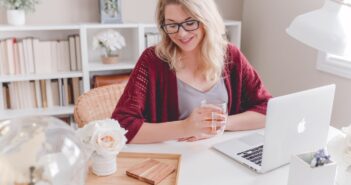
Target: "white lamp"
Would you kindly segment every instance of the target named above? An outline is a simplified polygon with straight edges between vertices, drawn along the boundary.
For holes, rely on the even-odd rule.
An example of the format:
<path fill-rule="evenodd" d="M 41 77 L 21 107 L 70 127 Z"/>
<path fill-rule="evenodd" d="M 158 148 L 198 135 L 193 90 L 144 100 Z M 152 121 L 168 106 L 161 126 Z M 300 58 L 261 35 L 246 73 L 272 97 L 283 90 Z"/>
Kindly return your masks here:
<path fill-rule="evenodd" d="M 295 18 L 287 29 L 287 33 L 292 37 L 309 46 L 328 53 L 340 56 L 347 59 L 351 59 L 351 0 L 326 0 L 324 6 L 320 9 L 300 15 Z"/>

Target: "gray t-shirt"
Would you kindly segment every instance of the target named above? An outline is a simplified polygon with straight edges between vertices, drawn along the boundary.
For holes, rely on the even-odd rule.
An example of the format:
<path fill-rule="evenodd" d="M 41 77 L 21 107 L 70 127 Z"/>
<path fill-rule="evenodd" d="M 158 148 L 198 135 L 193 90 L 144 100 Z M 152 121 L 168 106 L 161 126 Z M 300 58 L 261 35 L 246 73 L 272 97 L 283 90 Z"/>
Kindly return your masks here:
<path fill-rule="evenodd" d="M 228 102 L 228 95 L 223 78 L 218 81 L 211 89 L 205 92 L 203 92 L 193 87 L 177 78 L 178 96 L 179 111 L 180 115 L 179 116 L 179 120 L 182 120 L 188 117 L 196 107 L 200 107 L 203 100 L 209 100 L 214 99 L 222 101 Z"/>

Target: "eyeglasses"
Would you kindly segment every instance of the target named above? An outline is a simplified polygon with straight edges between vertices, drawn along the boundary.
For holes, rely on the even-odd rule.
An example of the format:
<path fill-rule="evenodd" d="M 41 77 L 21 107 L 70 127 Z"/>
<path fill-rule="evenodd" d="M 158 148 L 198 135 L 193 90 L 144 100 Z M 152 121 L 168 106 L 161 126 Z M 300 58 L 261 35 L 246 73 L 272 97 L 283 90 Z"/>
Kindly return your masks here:
<path fill-rule="evenodd" d="M 168 34 L 173 34 L 178 32 L 180 27 L 181 27 L 186 31 L 193 31 L 199 28 L 199 25 L 200 21 L 194 20 L 189 20 L 179 23 L 175 23 L 165 24 L 161 25 L 161 28 Z"/>

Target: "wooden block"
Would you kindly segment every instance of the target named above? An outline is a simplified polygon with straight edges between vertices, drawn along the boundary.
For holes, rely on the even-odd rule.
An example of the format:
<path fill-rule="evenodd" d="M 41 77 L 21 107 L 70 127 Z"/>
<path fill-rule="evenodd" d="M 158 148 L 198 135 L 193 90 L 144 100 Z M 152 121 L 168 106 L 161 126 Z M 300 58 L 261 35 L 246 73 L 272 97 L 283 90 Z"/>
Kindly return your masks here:
<path fill-rule="evenodd" d="M 152 185 L 158 184 L 160 182 L 169 175 L 173 172 L 175 171 L 175 167 L 157 160 L 152 159 L 148 159 L 138 164 L 137 164 L 126 170 L 126 174 L 131 177 L 135 178 Z"/>

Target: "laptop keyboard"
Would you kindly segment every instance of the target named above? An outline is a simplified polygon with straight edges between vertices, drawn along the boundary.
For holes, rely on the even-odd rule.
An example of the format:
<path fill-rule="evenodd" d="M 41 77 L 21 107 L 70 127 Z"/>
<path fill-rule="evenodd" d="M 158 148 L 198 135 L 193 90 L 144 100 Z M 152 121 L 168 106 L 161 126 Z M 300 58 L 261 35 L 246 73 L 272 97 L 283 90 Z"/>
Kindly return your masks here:
<path fill-rule="evenodd" d="M 238 155 L 260 166 L 261 166 L 262 161 L 263 145 L 260 145 L 260 146 L 244 151 L 237 154 Z"/>

